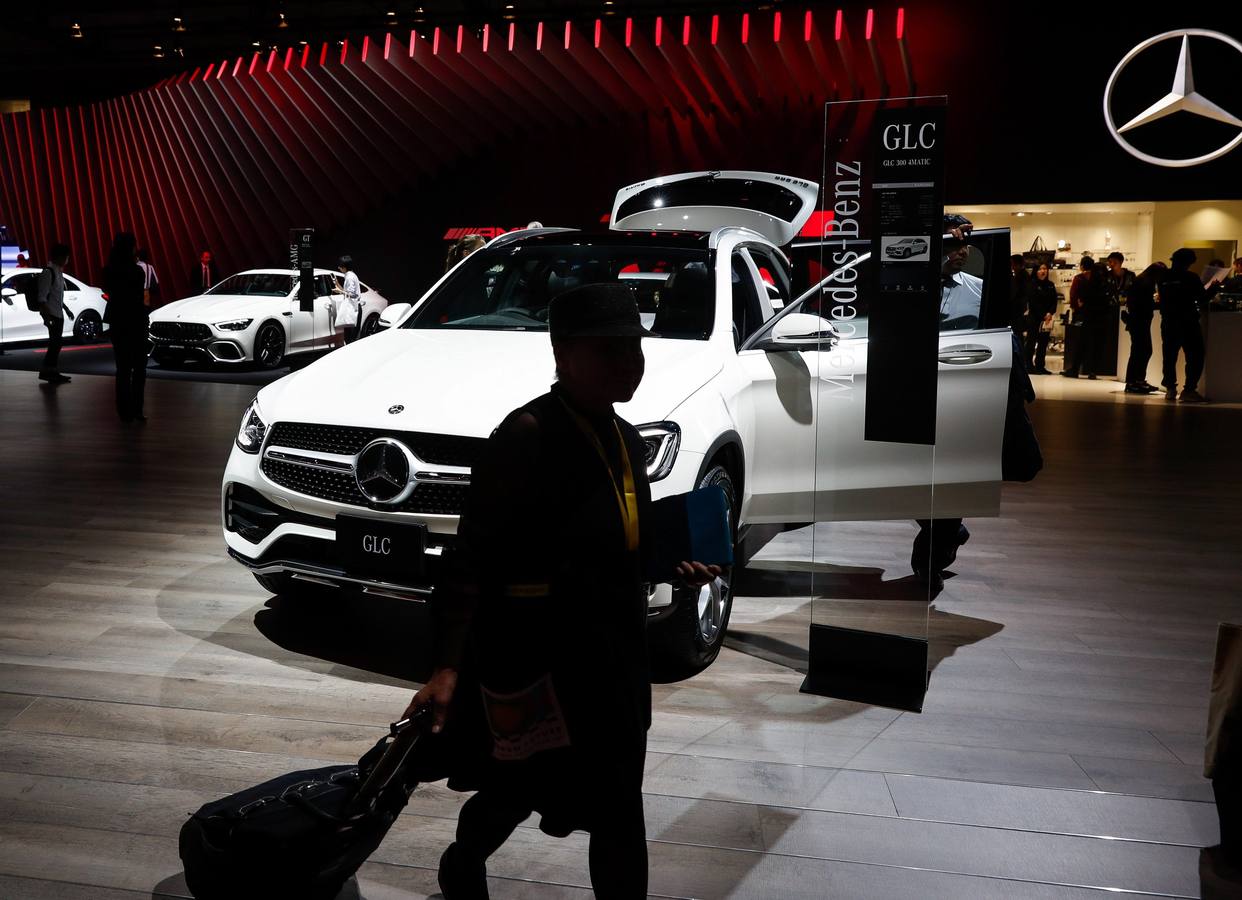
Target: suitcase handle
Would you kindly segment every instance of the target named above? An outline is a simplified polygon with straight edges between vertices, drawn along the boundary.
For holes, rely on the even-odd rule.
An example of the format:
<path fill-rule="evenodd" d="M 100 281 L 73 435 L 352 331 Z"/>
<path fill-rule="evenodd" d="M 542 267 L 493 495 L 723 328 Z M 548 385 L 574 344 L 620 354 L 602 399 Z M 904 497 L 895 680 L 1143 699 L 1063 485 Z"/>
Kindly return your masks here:
<path fill-rule="evenodd" d="M 355 818 L 366 814 L 374 809 L 375 802 L 391 785 L 402 769 L 408 756 L 424 732 L 428 730 L 432 719 L 432 710 L 430 705 L 419 709 L 410 717 L 391 724 L 389 738 L 390 742 L 383 755 L 363 782 L 345 814 L 344 819 Z"/>

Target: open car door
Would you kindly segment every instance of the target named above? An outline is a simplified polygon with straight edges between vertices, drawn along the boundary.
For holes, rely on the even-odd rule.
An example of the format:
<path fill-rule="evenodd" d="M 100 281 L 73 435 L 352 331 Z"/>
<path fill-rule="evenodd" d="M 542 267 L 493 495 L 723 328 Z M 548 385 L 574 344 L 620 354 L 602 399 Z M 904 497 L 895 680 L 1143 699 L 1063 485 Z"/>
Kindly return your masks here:
<path fill-rule="evenodd" d="M 815 183 L 788 176 L 761 172 L 730 170 L 676 174 L 643 181 L 621 189 L 616 195 L 610 222 L 611 230 L 711 231 L 721 226 L 742 226 L 757 232 L 777 246 L 784 246 L 793 241 L 814 210 L 820 188 Z"/>

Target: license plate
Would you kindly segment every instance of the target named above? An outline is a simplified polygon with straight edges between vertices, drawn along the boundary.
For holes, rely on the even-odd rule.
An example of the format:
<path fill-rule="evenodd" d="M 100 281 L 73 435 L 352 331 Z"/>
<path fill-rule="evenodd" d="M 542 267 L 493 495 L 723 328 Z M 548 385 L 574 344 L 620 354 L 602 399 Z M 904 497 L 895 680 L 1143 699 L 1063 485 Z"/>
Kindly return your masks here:
<path fill-rule="evenodd" d="M 361 517 L 338 516 L 336 520 L 337 532 L 336 543 L 346 572 L 352 575 L 397 583 L 423 578 L 427 529 L 425 525 L 414 523 L 396 523 Z"/>

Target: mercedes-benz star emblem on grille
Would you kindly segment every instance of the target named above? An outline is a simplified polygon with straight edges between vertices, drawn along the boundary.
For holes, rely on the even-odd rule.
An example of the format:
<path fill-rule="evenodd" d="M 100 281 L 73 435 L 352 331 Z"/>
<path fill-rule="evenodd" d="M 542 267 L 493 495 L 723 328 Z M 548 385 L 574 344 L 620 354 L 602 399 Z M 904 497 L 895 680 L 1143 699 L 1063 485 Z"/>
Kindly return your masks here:
<path fill-rule="evenodd" d="M 418 485 L 414 477 L 415 460 L 411 451 L 403 444 L 389 438 L 380 438 L 371 442 L 359 453 L 355 463 L 355 479 L 362 494 L 374 503 L 396 505 L 407 499 Z"/>
<path fill-rule="evenodd" d="M 1150 38 L 1136 46 L 1122 58 L 1107 82 L 1103 102 L 1105 123 L 1115 140 L 1131 155 L 1148 163 L 1165 167 L 1191 167 L 1217 159 L 1242 145 L 1242 119 L 1197 92 L 1194 81 L 1190 50 L 1190 37 L 1213 39 L 1223 43 L 1242 54 L 1242 42 L 1219 32 L 1200 29 L 1182 29 L 1167 32 Z M 1210 152 L 1199 156 L 1173 159 L 1158 157 L 1139 150 L 1121 135 L 1170 115 L 1181 112 L 1217 121 L 1239 129 L 1237 134 L 1225 144 Z M 1154 45 L 1181 37 L 1181 46 L 1171 91 L 1118 128 L 1113 118 L 1112 101 L 1115 84 L 1120 74 L 1135 58 Z"/>
<path fill-rule="evenodd" d="M 394 405 L 389 407 L 388 412 L 394 415 L 401 413 L 404 409 L 404 405 Z"/>

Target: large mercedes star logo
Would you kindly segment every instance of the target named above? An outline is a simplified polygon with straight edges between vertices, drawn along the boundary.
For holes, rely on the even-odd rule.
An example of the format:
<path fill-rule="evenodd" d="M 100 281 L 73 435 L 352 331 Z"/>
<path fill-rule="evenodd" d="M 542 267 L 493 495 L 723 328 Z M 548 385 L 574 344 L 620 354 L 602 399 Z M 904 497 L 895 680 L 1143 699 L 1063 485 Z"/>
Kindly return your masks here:
<path fill-rule="evenodd" d="M 1155 165 L 1178 168 L 1194 166 L 1214 160 L 1236 149 L 1242 142 L 1242 120 L 1213 102 L 1195 90 L 1190 50 L 1190 37 L 1202 37 L 1221 41 L 1242 54 L 1242 43 L 1222 33 L 1200 29 L 1182 29 L 1163 33 L 1140 43 L 1124 56 L 1108 80 L 1103 101 L 1105 122 L 1113 136 L 1126 151 L 1137 158 Z M 1172 159 L 1157 157 L 1138 150 L 1121 135 L 1177 112 L 1184 112 L 1225 123 L 1239 129 L 1238 135 L 1221 147 L 1202 156 Z M 1111 110 L 1114 86 L 1120 74 L 1131 61 L 1154 45 L 1178 37 L 1182 39 L 1180 53 L 1171 91 L 1118 129 Z"/>
<path fill-rule="evenodd" d="M 389 438 L 380 438 L 371 442 L 358 454 L 355 464 L 355 479 L 360 490 L 371 502 L 388 505 L 396 505 L 408 498 L 418 484 L 414 477 L 415 461 L 412 453 L 404 444 Z"/>

